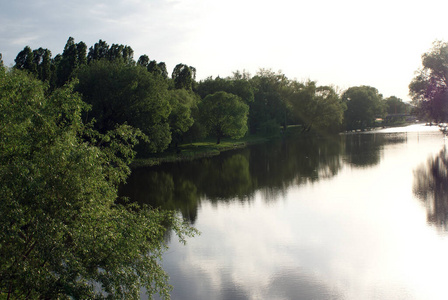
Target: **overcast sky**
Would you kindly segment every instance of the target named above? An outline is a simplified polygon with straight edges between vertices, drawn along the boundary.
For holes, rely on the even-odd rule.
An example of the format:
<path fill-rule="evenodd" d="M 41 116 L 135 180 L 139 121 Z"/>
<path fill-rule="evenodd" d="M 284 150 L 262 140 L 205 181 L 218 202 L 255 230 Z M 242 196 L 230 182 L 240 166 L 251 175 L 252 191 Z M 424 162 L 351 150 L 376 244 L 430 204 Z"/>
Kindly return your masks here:
<path fill-rule="evenodd" d="M 417 69 L 421 66 L 421 55 L 429 50 L 435 40 L 448 41 L 448 28 L 446 18 L 448 2 L 439 0 L 409 1 L 379 0 L 375 1 L 345 0 L 310 0 L 304 1 L 278 0 L 64 0 L 0 0 L 0 51 L 7 66 L 13 66 L 16 55 L 27 45 L 34 49 L 41 47 L 51 49 L 53 56 L 61 52 L 68 38 L 72 36 L 76 42 L 83 41 L 90 47 L 101 38 L 110 45 L 114 43 L 129 45 L 134 49 L 134 59 L 145 53 L 152 59 L 166 63 L 170 73 L 176 64 L 181 63 L 196 67 L 199 80 L 211 76 L 227 77 L 237 70 L 248 70 L 253 76 L 259 68 L 280 70 L 290 79 L 317 81 L 321 85 L 335 85 L 342 90 L 351 86 L 368 85 L 375 87 L 386 97 L 394 95 L 408 101 L 408 85 Z"/>

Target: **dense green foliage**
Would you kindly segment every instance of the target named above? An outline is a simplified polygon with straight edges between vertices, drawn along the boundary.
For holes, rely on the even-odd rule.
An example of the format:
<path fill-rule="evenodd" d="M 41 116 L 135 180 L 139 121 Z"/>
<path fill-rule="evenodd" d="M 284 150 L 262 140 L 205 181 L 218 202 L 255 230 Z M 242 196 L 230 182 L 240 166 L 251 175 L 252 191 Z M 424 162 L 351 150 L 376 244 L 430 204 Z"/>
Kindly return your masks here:
<path fill-rule="evenodd" d="M 432 49 L 428 52 L 422 55 L 422 67 L 409 85 L 410 94 L 422 117 L 425 117 L 437 122 L 448 122 L 448 43 L 439 42 L 435 42 Z"/>
<path fill-rule="evenodd" d="M 177 89 L 168 91 L 168 97 L 169 103 L 171 107 L 171 112 L 168 119 L 169 125 L 171 132 L 171 136 L 172 142 L 176 149 L 180 142 L 182 142 L 184 135 L 184 133 L 188 131 L 194 123 L 194 119 L 192 114 L 197 110 L 197 106 L 199 101 L 199 97 L 195 94 L 193 92 L 182 89 Z"/>
<path fill-rule="evenodd" d="M 118 125 L 113 129 L 100 134 L 82 122 L 82 114 L 88 107 L 73 90 L 72 83 L 49 93 L 44 84 L 21 71 L 0 69 L 0 76 L 0 211 L 0 298 L 15 299 L 96 299 L 109 298 L 134 299 L 139 297 L 142 287 L 146 288 L 148 294 L 159 293 L 165 298 L 169 298 L 169 286 L 167 276 L 160 266 L 161 255 L 166 248 L 163 237 L 169 224 L 181 238 L 193 232 L 180 219 L 171 213 L 141 207 L 116 204 L 118 184 L 124 181 L 130 172 L 128 164 L 134 155 L 133 146 L 143 134 L 127 125 Z"/>
<path fill-rule="evenodd" d="M 222 137 L 227 136 L 237 139 L 245 135 L 247 131 L 247 118 L 249 107 L 236 95 L 221 91 L 206 96 L 200 104 L 199 108 L 201 112 L 201 120 L 207 129 L 209 133 L 217 138 L 217 144 L 219 144 Z"/>
<path fill-rule="evenodd" d="M 347 110 L 345 112 L 345 121 L 347 125 L 347 128 L 351 129 L 364 128 L 373 126 L 376 118 L 381 118 L 385 116 L 385 104 L 383 100 L 383 96 L 379 93 L 377 89 L 369 86 L 360 86 L 356 87 L 352 87 L 348 89 L 343 93 L 342 98 L 343 103 L 347 106 Z"/>
<path fill-rule="evenodd" d="M 130 65 L 120 60 L 111 61 L 105 60 L 98 60 L 79 68 L 75 74 L 79 81 L 75 89 L 83 95 L 83 100 L 92 106 L 92 111 L 87 114 L 87 120 L 96 119 L 95 127 L 102 133 L 113 129 L 118 124 L 126 123 L 141 130 L 148 136 L 149 140 L 145 145 L 149 152 L 164 151 L 171 141 L 170 130 L 168 119 L 171 109 L 167 96 L 167 84 L 164 79 L 149 72 L 143 68 Z"/>
<path fill-rule="evenodd" d="M 374 120 L 385 116 L 387 107 L 401 108 L 399 98 L 391 97 L 388 104 L 376 89 L 364 86 L 350 88 L 341 96 L 333 86 L 319 86 L 313 81 L 301 82 L 287 78 L 285 74 L 265 69 L 261 69 L 253 76 L 245 72 L 235 72 L 231 77 L 223 78 L 217 77 L 196 82 L 196 68 L 182 63 L 177 64 L 169 77 L 165 63 L 152 60 L 145 54 L 141 55 L 136 62 L 133 58 L 134 51 L 130 46 L 115 44 L 109 45 L 102 39 L 89 48 L 82 42 L 76 43 L 70 36 L 62 53 L 51 59 L 51 52 L 43 48 L 32 50 L 27 46 L 17 56 L 14 68 L 28 71 L 44 82 L 48 82 L 51 90 L 61 86 L 76 77 L 79 81 L 76 90 L 80 93 L 84 101 L 92 105 L 92 110 L 83 116 L 88 120 L 96 119 L 95 128 L 101 132 L 109 130 L 120 124 L 128 124 L 138 128 L 148 136 L 148 142 L 140 145 L 138 149 L 139 156 L 148 156 L 165 151 L 171 146 L 177 149 L 180 142 L 192 142 L 208 135 L 226 136 L 210 129 L 209 121 L 212 116 L 205 116 L 209 111 L 200 111 L 209 106 L 201 104 L 207 96 L 222 92 L 237 96 L 250 108 L 247 117 L 247 134 L 260 134 L 269 135 L 282 133 L 290 125 L 301 125 L 304 132 L 317 131 L 322 134 L 333 133 L 347 129 L 356 129 L 375 126 Z M 230 134 L 235 137 L 242 134 Z"/>
<path fill-rule="evenodd" d="M 338 132 L 342 129 L 341 125 L 343 120 L 344 111 L 346 107 L 341 101 L 337 93 L 332 87 L 326 86 L 317 86 L 315 82 L 309 81 L 308 83 L 302 84 L 295 82 L 291 83 L 291 92 L 289 96 L 289 103 L 292 109 L 292 114 L 302 122 L 304 131 L 309 131 L 313 127 L 320 132 Z"/>

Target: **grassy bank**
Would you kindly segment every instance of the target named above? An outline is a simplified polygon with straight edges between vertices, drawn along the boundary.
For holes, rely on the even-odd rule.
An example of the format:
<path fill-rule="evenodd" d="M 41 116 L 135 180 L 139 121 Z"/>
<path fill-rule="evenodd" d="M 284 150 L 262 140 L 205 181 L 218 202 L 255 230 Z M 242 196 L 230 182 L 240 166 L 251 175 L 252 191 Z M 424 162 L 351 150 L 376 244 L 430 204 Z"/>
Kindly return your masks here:
<path fill-rule="evenodd" d="M 219 144 L 216 144 L 216 139 L 212 138 L 208 138 L 204 140 L 192 143 L 186 143 L 179 145 L 178 150 L 174 149 L 169 149 L 163 153 L 152 155 L 151 157 L 143 158 L 136 158 L 131 165 L 132 168 L 157 165 L 164 162 L 170 162 L 190 160 L 218 155 L 224 151 L 232 150 L 245 147 L 250 144 L 263 143 L 276 138 L 300 132 L 301 128 L 300 126 L 290 126 L 284 134 L 268 135 L 250 135 L 237 140 L 227 138 L 223 138 Z"/>

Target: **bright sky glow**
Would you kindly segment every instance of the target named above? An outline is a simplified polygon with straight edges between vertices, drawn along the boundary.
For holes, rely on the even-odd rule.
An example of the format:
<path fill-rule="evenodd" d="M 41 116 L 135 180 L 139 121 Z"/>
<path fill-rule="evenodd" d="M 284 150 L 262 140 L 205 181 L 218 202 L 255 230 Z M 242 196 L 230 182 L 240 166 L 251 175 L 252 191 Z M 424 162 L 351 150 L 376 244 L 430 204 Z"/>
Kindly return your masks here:
<path fill-rule="evenodd" d="M 440 0 L 412 1 L 381 0 L 377 1 L 331 0 L 298 1 L 284 0 L 269 1 L 259 0 L 95 0 L 38 0 L 0 0 L 0 52 L 7 67 L 13 65 L 16 56 L 27 44 L 33 49 L 41 47 L 50 49 L 54 55 L 62 52 L 68 37 L 73 36 L 76 42 L 83 41 L 90 47 L 101 38 L 110 45 L 114 43 L 129 45 L 135 50 L 134 59 L 145 53 L 152 59 L 166 62 L 169 73 L 178 62 L 196 67 L 199 80 L 211 76 L 227 77 L 237 70 L 248 70 L 253 76 L 259 68 L 280 70 L 290 79 L 317 81 L 321 85 L 334 85 L 343 90 L 351 86 L 368 85 L 375 87 L 386 97 L 394 95 L 408 101 L 408 85 L 421 63 L 421 55 L 430 49 L 434 40 L 448 40 L 448 32 L 446 28 L 446 10 L 448 3 Z"/>

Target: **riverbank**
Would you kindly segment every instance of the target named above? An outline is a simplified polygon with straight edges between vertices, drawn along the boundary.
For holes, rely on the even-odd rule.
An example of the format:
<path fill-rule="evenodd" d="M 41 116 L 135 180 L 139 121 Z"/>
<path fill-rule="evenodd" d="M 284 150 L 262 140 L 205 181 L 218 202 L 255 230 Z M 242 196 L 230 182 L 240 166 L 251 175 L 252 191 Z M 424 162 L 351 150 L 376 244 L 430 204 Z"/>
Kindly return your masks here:
<path fill-rule="evenodd" d="M 220 144 L 216 144 L 216 140 L 212 139 L 209 139 L 198 142 L 191 143 L 187 143 L 179 145 L 178 150 L 172 149 L 148 158 L 137 158 L 130 164 L 131 168 L 146 167 L 154 166 L 163 163 L 198 159 L 205 157 L 210 157 L 218 155 L 222 152 L 245 147 L 250 144 L 266 142 L 279 136 L 272 136 L 268 137 L 262 136 L 249 136 L 238 140 L 228 139 L 222 139 Z"/>
<path fill-rule="evenodd" d="M 219 144 L 216 144 L 216 139 L 212 138 L 208 138 L 204 140 L 196 142 L 180 144 L 177 149 L 171 149 L 159 154 L 156 154 L 150 157 L 144 158 L 136 158 L 131 164 L 131 168 L 148 167 L 158 165 L 162 163 L 199 159 L 205 157 L 210 157 L 218 155 L 222 152 L 242 148 L 252 144 L 263 143 L 292 134 L 300 134 L 302 126 L 289 126 L 285 133 L 281 133 L 268 135 L 249 135 L 237 140 L 228 138 L 223 138 Z"/>

